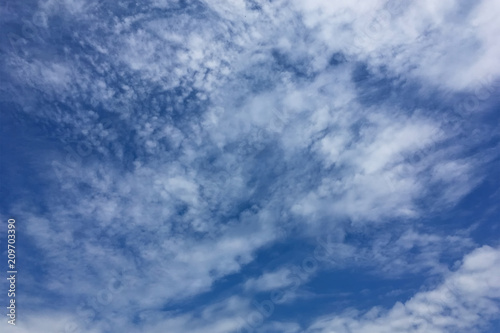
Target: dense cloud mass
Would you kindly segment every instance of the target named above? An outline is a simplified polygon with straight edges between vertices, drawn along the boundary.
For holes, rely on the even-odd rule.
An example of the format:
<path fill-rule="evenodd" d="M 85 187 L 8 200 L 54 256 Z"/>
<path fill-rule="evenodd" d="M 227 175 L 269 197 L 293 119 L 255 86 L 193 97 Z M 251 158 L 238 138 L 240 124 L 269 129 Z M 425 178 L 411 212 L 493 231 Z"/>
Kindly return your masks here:
<path fill-rule="evenodd" d="M 1 38 L 0 90 L 2 141 L 0 218 L 4 221 L 15 216 L 18 236 L 18 319 L 15 327 L 2 321 L 2 332 L 146 332 L 199 333 L 250 332 L 287 333 L 497 332 L 500 327 L 499 159 L 500 5 L 497 1 L 370 1 L 150 0 L 146 1 L 32 0 L 3 3 L 0 8 Z M 1 229 L 0 236 L 7 240 L 6 228 Z"/>

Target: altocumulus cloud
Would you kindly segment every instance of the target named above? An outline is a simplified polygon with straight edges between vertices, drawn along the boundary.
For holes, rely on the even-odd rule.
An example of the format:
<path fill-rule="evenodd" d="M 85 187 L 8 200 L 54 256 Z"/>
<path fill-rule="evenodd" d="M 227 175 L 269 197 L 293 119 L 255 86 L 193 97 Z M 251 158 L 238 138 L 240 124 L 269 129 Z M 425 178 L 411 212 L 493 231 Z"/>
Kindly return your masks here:
<path fill-rule="evenodd" d="M 500 6 L 496 1 L 352 1 L 179 1 L 105 2 L 75 0 L 8 2 L 0 8 L 2 31 L 1 95 L 2 111 L 2 221 L 15 216 L 19 226 L 19 319 L 15 328 L 2 321 L 2 331 L 33 332 L 379 332 L 495 332 L 500 316 L 498 201 L 499 129 L 498 115 Z"/>

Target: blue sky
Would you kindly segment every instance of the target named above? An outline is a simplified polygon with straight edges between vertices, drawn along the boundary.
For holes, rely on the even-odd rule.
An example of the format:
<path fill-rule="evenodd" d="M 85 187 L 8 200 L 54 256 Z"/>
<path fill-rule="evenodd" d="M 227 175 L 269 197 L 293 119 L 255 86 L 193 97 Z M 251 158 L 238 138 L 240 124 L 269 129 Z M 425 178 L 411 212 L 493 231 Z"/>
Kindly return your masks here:
<path fill-rule="evenodd" d="M 236 0 L 190 1 L 159 0 L 106 2 L 74 0 L 6 1 L 0 5 L 1 42 L 0 85 L 1 114 L 0 217 L 17 219 L 18 296 L 18 320 L 15 329 L 2 320 L 2 332 L 51 332 L 294 333 L 497 332 L 500 327 L 500 172 L 500 83 L 499 4 L 493 0 L 465 1 L 271 1 Z M 7 239 L 6 226 L 0 230 L 1 244 Z M 2 291 L 2 304 L 9 301 Z"/>

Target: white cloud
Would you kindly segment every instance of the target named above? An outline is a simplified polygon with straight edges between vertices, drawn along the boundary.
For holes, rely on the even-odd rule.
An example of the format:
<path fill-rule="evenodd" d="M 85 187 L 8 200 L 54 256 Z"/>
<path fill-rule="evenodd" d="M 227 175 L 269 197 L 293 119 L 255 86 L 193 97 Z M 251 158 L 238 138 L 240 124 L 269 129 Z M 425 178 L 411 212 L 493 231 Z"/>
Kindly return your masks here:
<path fill-rule="evenodd" d="M 290 273 L 291 273 L 289 269 L 284 268 L 276 271 L 265 273 L 257 278 L 256 279 L 252 278 L 245 282 L 245 289 L 252 290 L 260 292 L 265 291 L 269 291 L 280 288 L 289 286 L 292 282 L 289 278 Z"/>
<path fill-rule="evenodd" d="M 487 324 L 488 320 L 499 315 L 500 283 L 497 278 L 500 273 L 500 249 L 484 246 L 465 256 L 461 267 L 456 271 L 448 274 L 442 282 L 433 289 L 419 292 L 410 299 L 404 303 L 397 303 L 389 310 L 378 307 L 364 313 L 352 310 L 341 314 L 329 316 L 317 321 L 308 328 L 305 332 L 352 332 L 408 332 L 473 332 Z"/>
<path fill-rule="evenodd" d="M 32 313 L 27 311 L 18 310 L 17 315 L 16 326 L 7 324 L 5 319 L 1 324 L 2 328 L 2 332 L 9 333 L 17 332 L 17 333 L 50 332 L 72 332 L 81 327 L 76 323 L 79 318 L 71 314 L 65 313 L 46 311 L 40 311 L 36 313 Z M 101 331 L 97 328 L 91 327 L 86 327 L 86 332 L 93 333 L 97 333 Z"/>
<path fill-rule="evenodd" d="M 437 3 L 433 1 L 422 1 L 410 4 L 394 1 L 377 1 L 361 5 L 356 2 L 343 3 L 327 1 L 294 2 L 295 6 L 304 13 L 306 25 L 321 31 L 322 42 L 330 51 L 339 50 L 368 61 L 372 66 L 387 65 L 396 73 L 403 73 L 425 79 L 429 85 L 439 85 L 454 89 L 474 89 L 482 81 L 499 75 L 499 71 L 493 70 L 492 63 L 500 56 L 497 44 L 491 40 L 500 25 L 496 21 L 491 19 L 499 9 L 493 1 L 487 0 L 467 6 L 458 1 L 450 0 Z"/>

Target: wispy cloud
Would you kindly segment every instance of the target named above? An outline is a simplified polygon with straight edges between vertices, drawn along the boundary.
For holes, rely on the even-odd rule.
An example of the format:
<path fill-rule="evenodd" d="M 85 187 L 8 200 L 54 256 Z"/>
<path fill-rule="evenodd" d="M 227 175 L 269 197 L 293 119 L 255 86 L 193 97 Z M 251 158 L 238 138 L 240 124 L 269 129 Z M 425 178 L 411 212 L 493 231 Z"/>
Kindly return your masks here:
<path fill-rule="evenodd" d="M 353 310 L 347 311 L 343 314 L 324 318 L 311 325 L 305 332 L 363 332 L 367 331 L 374 332 L 463 332 L 476 331 L 487 326 L 488 320 L 497 316 L 499 311 L 498 302 L 500 295 L 500 286 L 494 277 L 498 274 L 500 255 L 499 250 L 489 247 L 483 247 L 472 252 L 464 258 L 462 266 L 456 271 L 448 274 L 442 282 L 429 290 L 420 291 L 404 303 L 397 303 L 390 310 L 376 307 L 364 313 Z"/>

